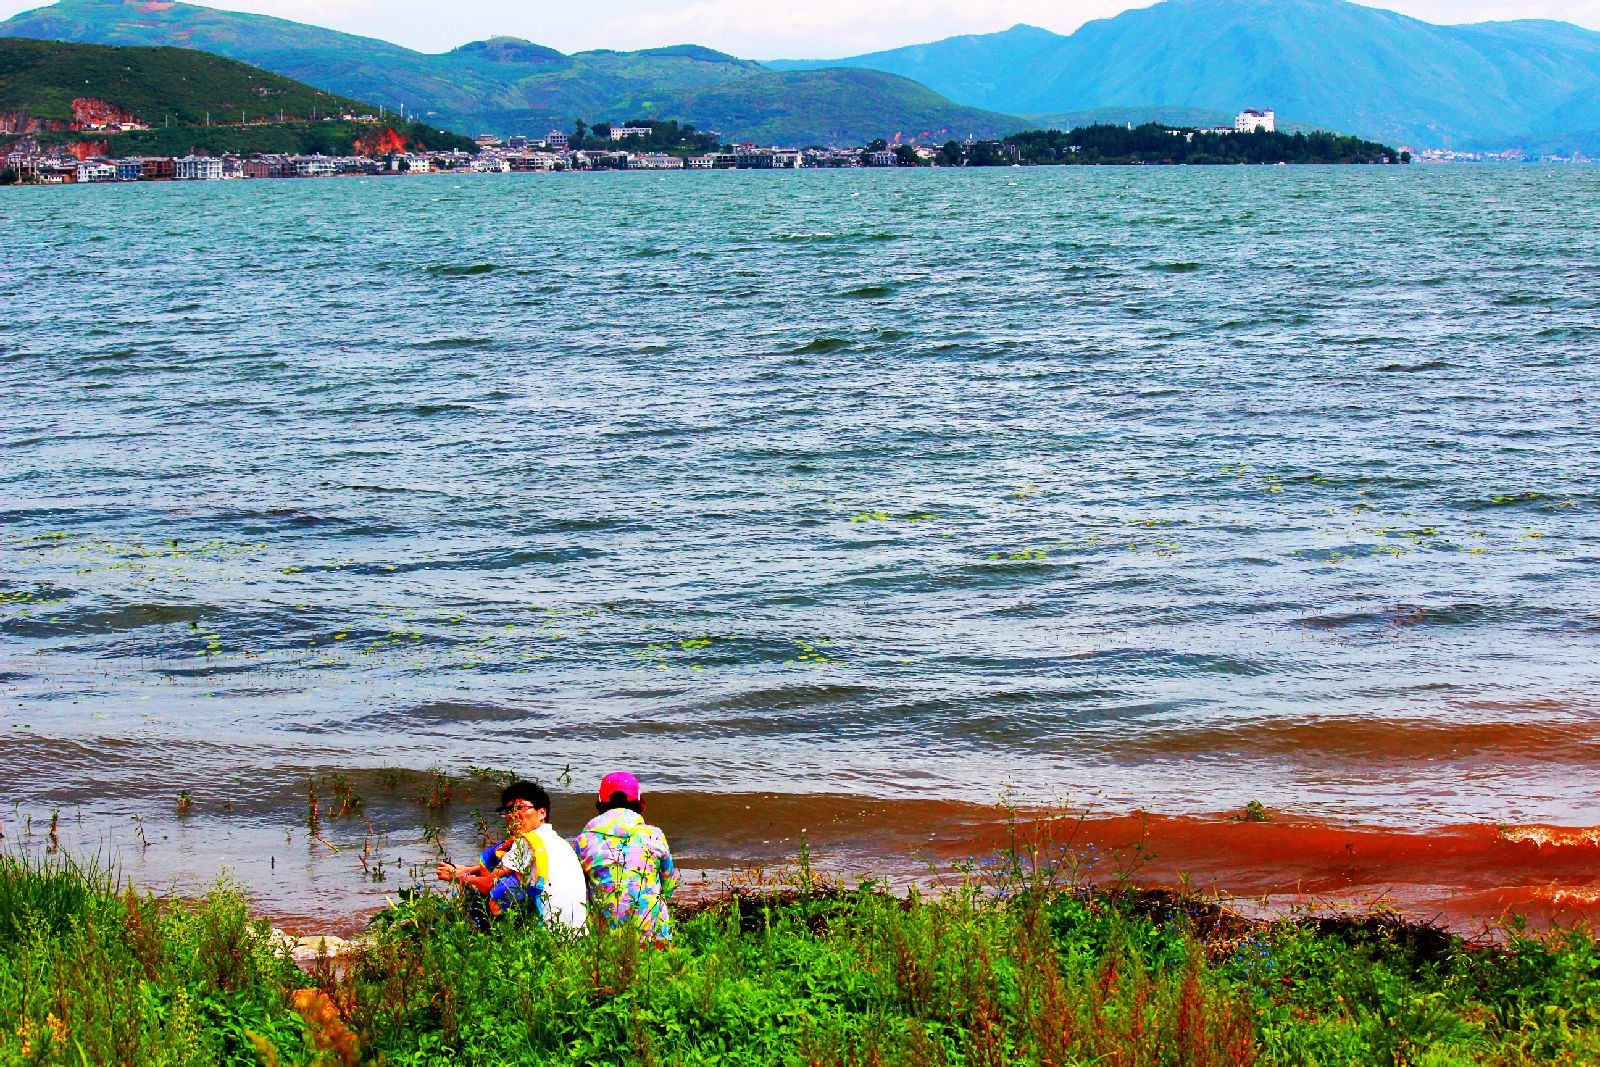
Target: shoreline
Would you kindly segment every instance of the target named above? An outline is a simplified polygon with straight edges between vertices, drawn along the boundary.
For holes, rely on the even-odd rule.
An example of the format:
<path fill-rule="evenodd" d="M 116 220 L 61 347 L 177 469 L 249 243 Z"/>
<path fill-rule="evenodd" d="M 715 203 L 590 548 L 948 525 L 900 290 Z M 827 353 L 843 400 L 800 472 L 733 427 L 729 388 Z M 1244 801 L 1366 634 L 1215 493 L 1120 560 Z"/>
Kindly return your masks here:
<path fill-rule="evenodd" d="M 897 888 L 948 886 L 996 853 L 1020 845 L 1086 883 L 1203 891 L 1261 918 L 1316 908 L 1340 910 L 1376 905 L 1468 935 L 1513 913 L 1539 928 L 1600 918 L 1600 827 L 1466 823 L 1421 828 L 1338 822 L 1263 808 L 1249 817 L 1244 809 L 1210 814 L 1112 813 L 936 800 L 885 800 L 838 794 L 706 793 L 669 790 L 647 797 L 647 817 L 663 827 L 684 875 L 684 898 L 712 896 L 730 884 L 758 884 L 790 868 L 803 849 L 814 867 L 847 884 L 873 879 Z M 101 813 L 64 810 L 57 839 L 50 838 L 45 809 L 30 803 L 31 826 L 6 811 L 0 847 L 45 852 L 53 839 L 66 854 L 100 856 L 145 890 L 195 896 L 224 876 L 238 883 L 259 912 L 292 933 L 349 935 L 402 889 L 430 883 L 430 864 L 445 853 L 458 860 L 482 840 L 476 819 L 499 786 L 460 779 L 450 800 L 434 809 L 412 798 L 379 796 L 366 782 L 381 772 L 353 772 L 355 796 L 368 796 L 360 814 L 332 815 L 339 803 L 323 775 L 317 831 L 283 797 L 223 811 L 201 794 L 190 813 L 115 826 Z M 552 821 L 565 836 L 576 834 L 588 799 L 556 788 Z M 149 844 L 130 843 L 136 830 Z"/>

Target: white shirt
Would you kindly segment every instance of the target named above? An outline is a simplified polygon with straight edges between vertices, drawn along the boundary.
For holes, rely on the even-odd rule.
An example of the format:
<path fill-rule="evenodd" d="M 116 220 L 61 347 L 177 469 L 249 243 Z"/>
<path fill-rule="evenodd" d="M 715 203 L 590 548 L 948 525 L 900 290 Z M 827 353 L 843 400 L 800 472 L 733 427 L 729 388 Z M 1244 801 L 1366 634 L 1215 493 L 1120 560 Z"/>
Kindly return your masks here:
<path fill-rule="evenodd" d="M 557 924 L 579 932 L 586 931 L 588 922 L 586 881 L 583 869 L 573 848 L 548 822 L 536 831 L 546 848 L 548 865 L 546 894 L 547 898 L 546 921 L 553 925 Z"/>

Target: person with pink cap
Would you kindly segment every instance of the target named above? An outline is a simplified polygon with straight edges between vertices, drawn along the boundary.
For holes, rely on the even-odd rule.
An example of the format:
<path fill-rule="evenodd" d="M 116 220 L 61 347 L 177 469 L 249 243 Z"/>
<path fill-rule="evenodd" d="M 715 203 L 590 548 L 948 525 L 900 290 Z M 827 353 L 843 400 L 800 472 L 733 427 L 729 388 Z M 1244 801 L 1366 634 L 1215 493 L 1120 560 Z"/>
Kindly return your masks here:
<path fill-rule="evenodd" d="M 640 786 L 634 775 L 623 771 L 607 774 L 600 784 L 596 805 L 598 814 L 576 838 L 578 856 L 590 884 L 590 899 L 610 928 L 632 925 L 638 929 L 642 940 L 659 944 L 672 940 L 667 901 L 678 884 L 674 863 L 662 830 L 644 821 Z"/>

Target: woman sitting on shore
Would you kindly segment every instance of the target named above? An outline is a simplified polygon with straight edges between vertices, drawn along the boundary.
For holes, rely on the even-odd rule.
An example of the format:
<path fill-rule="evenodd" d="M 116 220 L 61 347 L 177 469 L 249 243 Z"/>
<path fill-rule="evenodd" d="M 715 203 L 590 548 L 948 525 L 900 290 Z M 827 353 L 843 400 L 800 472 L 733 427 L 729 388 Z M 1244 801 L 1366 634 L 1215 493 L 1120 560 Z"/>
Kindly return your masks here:
<path fill-rule="evenodd" d="M 606 775 L 598 787 L 597 813 L 576 840 L 578 855 L 589 881 L 594 901 L 610 928 L 635 925 L 643 941 L 659 944 L 672 940 L 667 901 L 678 884 L 674 863 L 662 830 L 644 821 L 640 785 L 634 776 L 623 771 Z"/>

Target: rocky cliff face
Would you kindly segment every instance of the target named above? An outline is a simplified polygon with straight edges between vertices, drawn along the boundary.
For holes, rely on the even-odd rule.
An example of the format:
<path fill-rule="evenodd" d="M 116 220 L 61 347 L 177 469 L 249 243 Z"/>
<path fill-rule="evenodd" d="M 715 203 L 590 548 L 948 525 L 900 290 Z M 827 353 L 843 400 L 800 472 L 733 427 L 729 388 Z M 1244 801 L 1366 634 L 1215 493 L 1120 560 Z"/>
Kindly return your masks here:
<path fill-rule="evenodd" d="M 140 120 L 130 112 L 106 101 L 90 97 L 80 97 L 73 100 L 71 106 L 77 128 L 101 128 L 111 126 L 123 126 L 140 124 Z"/>
<path fill-rule="evenodd" d="M 101 99 L 89 97 L 81 97 L 73 100 L 71 104 L 73 120 L 51 119 L 38 117 L 25 110 L 0 110 L 0 135 L 20 135 L 47 132 L 73 131 L 84 129 L 97 129 L 116 126 L 141 125 L 141 120 L 129 111 Z"/>
<path fill-rule="evenodd" d="M 63 120 L 41 119 L 24 110 L 14 110 L 10 111 L 0 110 L 0 135 L 14 135 L 71 130 L 74 124 Z"/>

